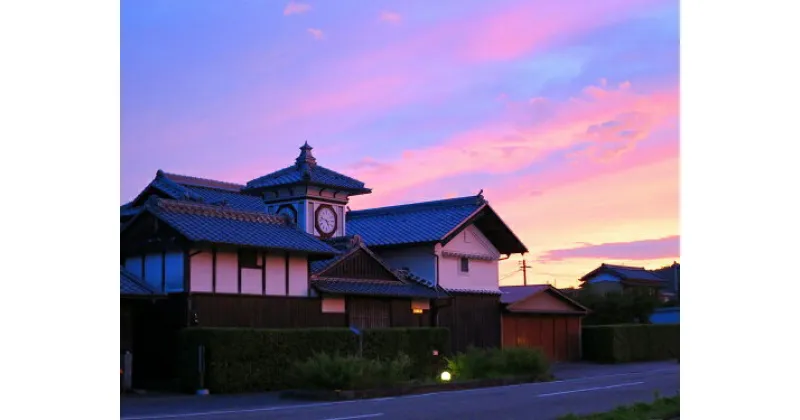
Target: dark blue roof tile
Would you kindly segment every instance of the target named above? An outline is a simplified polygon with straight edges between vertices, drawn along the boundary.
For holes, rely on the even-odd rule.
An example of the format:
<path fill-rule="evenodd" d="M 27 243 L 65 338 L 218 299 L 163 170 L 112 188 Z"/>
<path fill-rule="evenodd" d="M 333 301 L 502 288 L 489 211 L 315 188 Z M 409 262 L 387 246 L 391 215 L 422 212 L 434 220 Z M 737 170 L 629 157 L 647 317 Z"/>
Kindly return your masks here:
<path fill-rule="evenodd" d="M 481 195 L 379 208 L 348 212 L 346 216 L 348 233 L 360 235 L 368 246 L 382 246 L 419 243 L 436 242 L 442 240 L 450 232 L 461 224 L 486 203 Z"/>
<path fill-rule="evenodd" d="M 120 295 L 138 295 L 147 296 L 151 295 L 153 296 L 160 295 L 161 293 L 143 281 L 137 276 L 122 266 L 120 266 L 121 271 L 120 284 Z"/>
<path fill-rule="evenodd" d="M 337 251 L 315 237 L 292 226 L 281 216 L 252 212 L 246 212 L 221 206 L 162 199 L 151 197 L 145 205 L 145 209 L 177 231 L 191 241 L 233 245 L 238 246 L 305 252 L 313 254 L 334 255 Z"/>
<path fill-rule="evenodd" d="M 300 148 L 301 152 L 294 165 L 279 170 L 250 181 L 245 186 L 245 190 L 255 190 L 286 185 L 303 184 L 310 184 L 331 187 L 349 191 L 351 195 L 361 194 L 371 192 L 365 186 L 363 182 L 318 165 L 311 152 L 312 148 L 307 143 Z"/>
<path fill-rule="evenodd" d="M 403 297 L 433 299 L 448 296 L 440 290 L 431 289 L 418 284 L 396 281 L 381 281 L 338 279 L 322 279 L 312 280 L 312 286 L 320 292 L 325 293 L 349 295 L 361 295 L 384 296 Z"/>

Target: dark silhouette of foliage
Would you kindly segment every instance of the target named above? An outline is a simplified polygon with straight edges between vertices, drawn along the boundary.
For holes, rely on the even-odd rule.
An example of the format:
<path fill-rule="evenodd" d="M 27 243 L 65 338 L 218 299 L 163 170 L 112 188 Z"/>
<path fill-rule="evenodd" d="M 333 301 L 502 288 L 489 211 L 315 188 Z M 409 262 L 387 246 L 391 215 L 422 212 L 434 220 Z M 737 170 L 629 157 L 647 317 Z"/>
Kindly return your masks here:
<path fill-rule="evenodd" d="M 577 301 L 589 308 L 591 312 L 583 321 L 583 325 L 601 325 L 635 323 L 649 323 L 650 316 L 661 304 L 657 297 L 643 292 L 638 292 L 634 289 L 623 293 L 598 294 L 586 289 L 580 289 L 575 297 Z"/>

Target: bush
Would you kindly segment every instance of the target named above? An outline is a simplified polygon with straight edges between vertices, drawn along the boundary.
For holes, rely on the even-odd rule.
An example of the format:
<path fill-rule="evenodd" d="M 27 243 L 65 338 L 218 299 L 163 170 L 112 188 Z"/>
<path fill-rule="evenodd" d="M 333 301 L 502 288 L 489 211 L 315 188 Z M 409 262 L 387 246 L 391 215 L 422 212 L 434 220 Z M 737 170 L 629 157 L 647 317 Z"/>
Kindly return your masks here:
<path fill-rule="evenodd" d="M 205 346 L 205 380 L 204 387 L 216 393 L 239 392 L 253 392 L 286 389 L 292 385 L 289 372 L 296 362 L 305 361 L 322 352 L 332 355 L 355 356 L 358 350 L 358 338 L 347 328 L 298 329 L 189 328 L 180 333 L 180 377 L 183 388 L 188 391 L 195 391 L 200 385 L 198 370 L 198 345 Z M 366 359 L 397 360 L 399 353 L 405 353 L 410 360 L 409 374 L 414 377 L 429 376 L 437 358 L 431 354 L 437 349 L 444 356 L 449 349 L 449 330 L 440 328 L 366 329 L 363 338 L 363 354 Z"/>
<path fill-rule="evenodd" d="M 607 363 L 621 363 L 639 361 L 648 361 L 678 359 L 680 354 L 680 324 L 654 324 L 652 325 L 621 325 L 589 326 L 582 328 L 583 360 Z"/>
<path fill-rule="evenodd" d="M 539 349 L 520 348 L 490 349 L 480 349 L 472 347 L 465 352 L 458 354 L 451 358 L 447 359 L 447 367 L 454 377 L 461 380 L 480 379 L 504 377 L 541 377 L 549 372 L 549 363 L 543 352 Z"/>
<path fill-rule="evenodd" d="M 410 379 L 411 360 L 406 354 L 401 354 L 390 360 L 369 359 L 350 355 L 345 356 L 322 353 L 318 353 L 307 360 L 295 363 L 292 378 L 297 387 L 312 389 L 341 390 L 357 390 L 384 387 L 406 382 Z"/>

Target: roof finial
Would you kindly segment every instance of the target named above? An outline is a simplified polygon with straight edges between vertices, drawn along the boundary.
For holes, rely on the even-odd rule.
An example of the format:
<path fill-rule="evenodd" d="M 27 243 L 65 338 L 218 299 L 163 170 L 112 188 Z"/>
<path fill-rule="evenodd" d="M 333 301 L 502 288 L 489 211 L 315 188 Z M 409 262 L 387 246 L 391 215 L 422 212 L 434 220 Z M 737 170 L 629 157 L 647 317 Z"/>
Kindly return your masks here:
<path fill-rule="evenodd" d="M 482 197 L 483 193 L 483 189 L 481 189 L 477 195 L 477 196 Z"/>
<path fill-rule="evenodd" d="M 307 141 L 305 141 L 304 145 L 300 147 L 301 152 L 299 156 L 297 157 L 296 162 L 297 165 L 307 164 L 307 165 L 312 167 L 316 165 L 316 160 L 313 155 L 311 151 L 314 148 L 309 145 Z"/>

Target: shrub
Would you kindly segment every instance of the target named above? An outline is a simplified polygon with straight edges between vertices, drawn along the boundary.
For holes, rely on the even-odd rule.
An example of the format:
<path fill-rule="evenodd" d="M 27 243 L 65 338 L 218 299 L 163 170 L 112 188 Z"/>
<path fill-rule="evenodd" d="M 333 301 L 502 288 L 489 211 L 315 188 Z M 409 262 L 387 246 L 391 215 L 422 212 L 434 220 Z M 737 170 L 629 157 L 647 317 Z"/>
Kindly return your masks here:
<path fill-rule="evenodd" d="M 655 324 L 651 325 L 622 325 L 588 326 L 582 329 L 583 356 L 585 360 L 608 363 L 620 363 L 638 361 L 646 361 L 678 359 L 680 352 L 680 326 L 676 324 Z"/>
<path fill-rule="evenodd" d="M 349 355 L 330 355 L 326 353 L 318 353 L 304 361 L 295 363 L 292 378 L 297 387 L 313 389 L 342 390 L 354 390 L 388 386 L 408 381 L 410 377 L 411 360 L 407 355 L 401 354 L 394 358 L 389 360 L 370 359 Z"/>
<path fill-rule="evenodd" d="M 521 348 L 485 349 L 469 348 L 466 352 L 457 354 L 453 357 L 447 359 L 447 368 L 455 378 L 463 380 L 516 376 L 539 377 L 549 372 L 549 363 L 543 352 L 539 349 Z"/>
<path fill-rule="evenodd" d="M 196 390 L 199 385 L 197 350 L 199 345 L 205 346 L 205 387 L 216 393 L 237 392 L 254 392 L 285 389 L 292 385 L 290 376 L 286 373 L 299 361 L 305 361 L 319 353 L 346 356 L 356 355 L 358 350 L 358 338 L 347 328 L 295 329 L 192 328 L 182 330 L 180 337 L 180 377 L 183 388 L 188 391 Z M 363 338 L 363 352 L 366 359 L 398 360 L 398 353 L 405 353 L 410 360 L 409 375 L 415 377 L 430 376 L 432 367 L 437 358 L 431 355 L 434 349 L 447 354 L 449 347 L 449 330 L 441 328 L 366 329 Z"/>
<path fill-rule="evenodd" d="M 543 352 L 538 349 L 521 348 L 510 347 L 497 352 L 501 360 L 501 365 L 506 374 L 513 375 L 528 375 L 537 376 L 549 372 L 550 368 L 549 361 Z"/>

